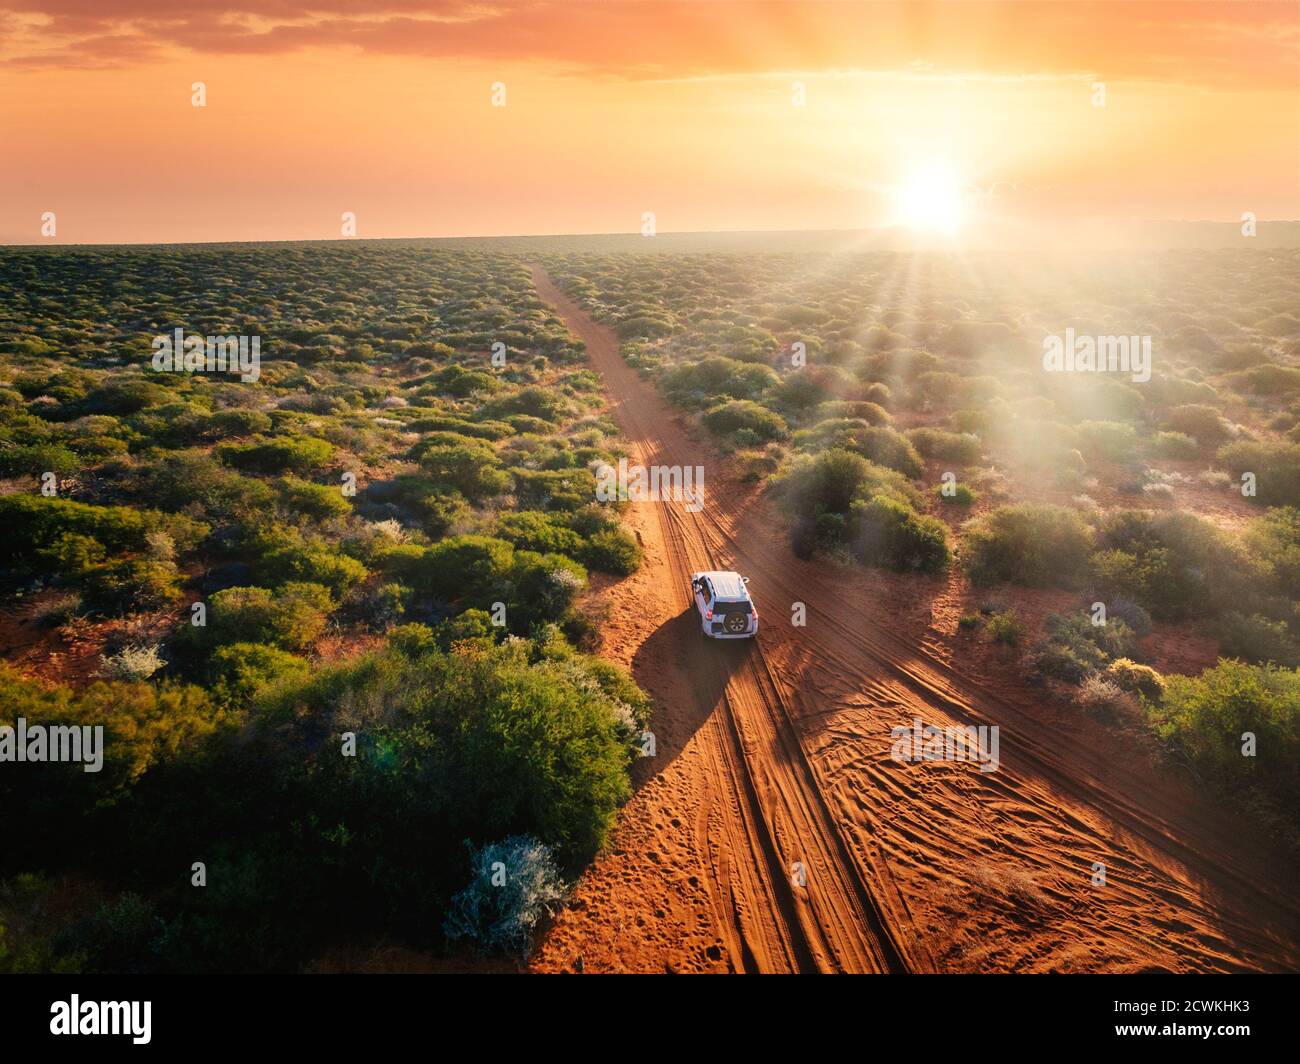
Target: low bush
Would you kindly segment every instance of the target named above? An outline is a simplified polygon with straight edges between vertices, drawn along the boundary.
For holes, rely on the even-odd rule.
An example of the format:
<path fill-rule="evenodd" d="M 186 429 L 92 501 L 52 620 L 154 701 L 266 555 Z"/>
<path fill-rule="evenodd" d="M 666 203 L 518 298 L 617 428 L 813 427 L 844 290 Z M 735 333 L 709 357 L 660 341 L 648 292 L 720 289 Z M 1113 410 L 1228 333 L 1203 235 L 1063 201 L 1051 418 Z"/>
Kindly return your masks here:
<path fill-rule="evenodd" d="M 977 501 L 978 496 L 974 489 L 965 484 L 958 484 L 952 485 L 945 483 L 936 487 L 936 494 L 942 504 L 969 507 Z"/>
<path fill-rule="evenodd" d="M 1079 587 L 1089 574 L 1092 533 L 1078 512 L 1059 506 L 1027 503 L 998 508 L 978 519 L 968 530 L 964 544 L 970 578 L 978 585 L 1007 581 L 1034 586 Z"/>
<path fill-rule="evenodd" d="M 104 656 L 101 674 L 111 679 L 131 681 L 140 681 L 147 680 L 165 666 L 158 643 L 126 647 L 116 653 Z"/>
<path fill-rule="evenodd" d="M 1113 717 L 1125 710 L 1135 709 L 1137 704 L 1133 696 L 1115 683 L 1100 674 L 1092 674 L 1082 681 L 1074 697 L 1074 703 L 1090 714 L 1106 717 Z"/>
<path fill-rule="evenodd" d="M 87 604 L 108 611 L 145 611 L 161 609 L 181 599 L 180 575 L 174 563 L 139 559 L 126 559 L 94 567 L 86 571 L 81 578 Z"/>
<path fill-rule="evenodd" d="M 1191 460 L 1196 458 L 1200 451 L 1200 447 L 1196 440 L 1190 436 L 1180 432 L 1163 431 L 1158 433 L 1151 439 L 1151 452 L 1161 458 L 1180 460 Z"/>
<path fill-rule="evenodd" d="M 593 534 L 579 550 L 578 557 L 589 568 L 619 576 L 628 576 L 641 566 L 643 559 L 642 549 L 633 537 L 621 529 L 610 529 Z"/>
<path fill-rule="evenodd" d="M 1249 615 L 1236 611 L 1230 611 L 1215 622 L 1214 627 L 1220 641 L 1220 651 L 1222 655 L 1254 663 L 1271 663 L 1288 667 L 1300 666 L 1300 641 L 1293 636 L 1283 621 L 1272 621 L 1258 613 Z"/>
<path fill-rule="evenodd" d="M 898 500 L 877 495 L 869 500 L 859 500 L 852 503 L 847 532 L 854 555 L 866 564 L 880 566 L 898 571 L 941 572 L 947 567 L 950 557 L 945 526 L 938 519 L 919 514 Z"/>
<path fill-rule="evenodd" d="M 468 885 L 452 898 L 443 926 L 447 938 L 453 941 L 466 939 L 486 952 L 504 952 L 525 960 L 530 955 L 535 930 L 542 919 L 557 913 L 567 891 L 549 848 L 532 836 L 518 835 L 477 848 L 470 846 L 471 879 Z"/>
<path fill-rule="evenodd" d="M 1229 470 L 1237 484 L 1241 484 L 1243 474 L 1254 474 L 1255 495 L 1247 497 L 1262 505 L 1300 507 L 1300 443 L 1242 442 L 1228 444 L 1218 452 L 1218 461 Z"/>
<path fill-rule="evenodd" d="M 261 643 L 289 650 L 299 650 L 309 645 L 323 632 L 334 603 L 326 587 L 307 583 L 289 583 L 274 591 L 258 587 L 235 587 L 218 592 L 209 599 L 207 625 L 201 628 L 187 625 L 186 633 L 191 640 L 214 651 L 222 646 L 238 643 Z"/>
<path fill-rule="evenodd" d="M 750 400 L 734 400 L 712 408 L 704 416 L 704 422 L 710 430 L 721 435 L 734 434 L 741 431 L 751 432 L 757 441 L 765 441 L 783 438 L 787 433 L 787 427 L 780 415 Z"/>
<path fill-rule="evenodd" d="M 905 435 L 920 454 L 927 458 L 940 458 L 951 461 L 959 465 L 973 465 L 979 462 L 982 452 L 982 445 L 978 436 L 968 432 L 957 433 L 926 427 L 909 430 Z"/>
<path fill-rule="evenodd" d="M 1193 438 L 1202 446 L 1215 446 L 1225 441 L 1229 435 L 1228 429 L 1219 413 L 1212 406 L 1193 404 L 1173 408 L 1164 419 L 1164 428 Z"/>
<path fill-rule="evenodd" d="M 335 447 L 326 440 L 309 436 L 285 436 L 277 437 L 255 438 L 246 443 L 226 443 L 218 445 L 216 452 L 221 460 L 232 467 L 256 473 L 271 474 L 293 473 L 301 475 L 315 471 L 327 465 L 334 457 Z"/>
<path fill-rule="evenodd" d="M 255 579 L 264 586 L 276 587 L 289 583 L 311 583 L 327 587 L 335 598 L 340 598 L 350 589 L 363 581 L 367 575 L 366 567 L 357 560 L 322 545 L 293 544 L 269 551 L 254 566 Z"/>
<path fill-rule="evenodd" d="M 1140 694 L 1152 701 L 1159 701 L 1163 696 L 1165 685 L 1164 679 L 1159 672 L 1148 666 L 1139 664 L 1127 658 L 1117 658 L 1108 665 L 1105 672 L 1106 679 L 1118 686 L 1121 690 L 1135 694 Z"/>
<path fill-rule="evenodd" d="M 1263 814 L 1266 819 L 1285 830 L 1294 851 L 1300 839 L 1300 733 L 1300 671 L 1226 660 L 1194 677 L 1168 674 L 1163 702 L 1146 707 L 1153 726 L 1159 735 L 1197 770 L 1198 775 L 1242 806 Z M 1244 734 L 1253 736 L 1253 756 L 1243 756 Z"/>
<path fill-rule="evenodd" d="M 1003 611 L 990 615 L 985 629 L 991 642 L 1013 645 L 1017 645 L 1022 641 L 1025 634 L 1025 627 L 1013 611 Z"/>

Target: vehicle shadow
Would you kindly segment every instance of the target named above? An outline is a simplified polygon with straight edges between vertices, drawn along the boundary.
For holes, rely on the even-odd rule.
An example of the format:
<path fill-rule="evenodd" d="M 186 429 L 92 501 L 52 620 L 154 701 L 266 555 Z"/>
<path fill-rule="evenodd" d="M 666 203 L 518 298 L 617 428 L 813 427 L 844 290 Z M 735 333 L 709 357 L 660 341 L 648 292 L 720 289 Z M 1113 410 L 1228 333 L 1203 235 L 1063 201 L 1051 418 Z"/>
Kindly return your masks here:
<path fill-rule="evenodd" d="M 649 729 L 654 735 L 655 755 L 638 759 L 632 766 L 632 782 L 637 789 L 668 767 L 721 704 L 729 680 L 754 649 L 754 640 L 711 640 L 702 634 L 696 609 L 689 607 L 657 628 L 639 647 L 632 661 L 632 674 L 639 686 L 654 698 L 654 712 Z"/>

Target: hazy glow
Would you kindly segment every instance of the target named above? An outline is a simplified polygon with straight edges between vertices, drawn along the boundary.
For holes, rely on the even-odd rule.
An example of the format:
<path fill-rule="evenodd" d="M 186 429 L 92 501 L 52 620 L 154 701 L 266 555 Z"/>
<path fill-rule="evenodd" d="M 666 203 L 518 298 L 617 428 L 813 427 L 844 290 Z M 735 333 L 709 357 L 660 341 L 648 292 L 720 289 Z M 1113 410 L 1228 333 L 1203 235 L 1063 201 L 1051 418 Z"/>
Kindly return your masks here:
<path fill-rule="evenodd" d="M 895 223 L 910 228 L 952 235 L 957 231 L 965 212 L 965 194 L 963 185 L 948 165 L 932 164 L 911 172 L 895 190 Z"/>

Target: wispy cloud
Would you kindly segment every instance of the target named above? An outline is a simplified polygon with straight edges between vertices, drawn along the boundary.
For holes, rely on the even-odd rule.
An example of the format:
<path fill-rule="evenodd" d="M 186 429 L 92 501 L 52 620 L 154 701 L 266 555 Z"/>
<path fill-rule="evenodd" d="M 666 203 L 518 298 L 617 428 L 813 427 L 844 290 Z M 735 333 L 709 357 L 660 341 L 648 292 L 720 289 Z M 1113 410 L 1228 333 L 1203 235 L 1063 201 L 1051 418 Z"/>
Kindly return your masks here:
<path fill-rule="evenodd" d="M 1051 77 L 1090 71 L 1114 80 L 1164 80 L 1226 88 L 1294 88 L 1300 63 L 1300 6 L 1288 3 L 927 3 L 777 2 L 773 0 L 604 0 L 600 3 L 504 0 L 357 0 L 316 0 L 304 6 L 277 0 L 242 0 L 223 6 L 188 0 L 0 0 L 4 28 L 0 61 L 12 67 L 89 67 L 147 62 L 176 55 L 280 55 L 311 50 L 500 63 L 532 63 L 559 74 L 642 80 L 688 79 L 781 72 L 915 70 L 938 76 Z"/>

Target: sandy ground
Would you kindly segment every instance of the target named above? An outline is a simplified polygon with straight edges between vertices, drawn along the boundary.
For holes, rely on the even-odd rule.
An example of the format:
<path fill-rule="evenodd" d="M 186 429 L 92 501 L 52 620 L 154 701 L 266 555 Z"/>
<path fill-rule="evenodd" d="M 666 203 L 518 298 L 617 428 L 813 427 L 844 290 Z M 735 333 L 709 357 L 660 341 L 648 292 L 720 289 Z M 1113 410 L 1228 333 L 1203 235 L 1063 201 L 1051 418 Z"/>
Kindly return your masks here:
<path fill-rule="evenodd" d="M 538 269 L 537 290 L 584 341 L 638 462 L 706 467 L 706 505 L 695 515 L 673 502 L 634 504 L 628 519 L 647 551 L 643 569 L 606 589 L 608 624 L 604 653 L 627 666 L 656 700 L 657 754 L 636 766 L 637 793 L 623 812 L 610 846 L 583 878 L 533 956 L 532 969 L 543 972 L 1232 971 L 1300 968 L 1300 903 L 1288 875 L 1247 821 L 1224 810 L 1163 766 L 1140 728 L 1111 727 L 1086 718 L 1023 679 L 1013 654 L 956 632 L 956 618 L 971 606 L 956 577 L 903 577 L 792 557 L 779 516 L 620 358 L 617 337 L 588 318 Z M 703 639 L 688 609 L 688 573 L 705 568 L 735 568 L 750 577 L 763 628 L 753 642 L 715 643 Z M 900 763 L 890 758 L 890 728 L 917 720 L 934 725 L 998 725 L 1001 768 L 985 773 L 972 763 Z M 791 625 L 795 602 L 806 604 L 806 626 Z M 1049 592 L 1032 603 L 1042 610 L 1058 608 Z M 1105 865 L 1105 886 L 1094 883 L 1096 862 Z M 1189 648 L 1192 662 L 1209 648 Z"/>

